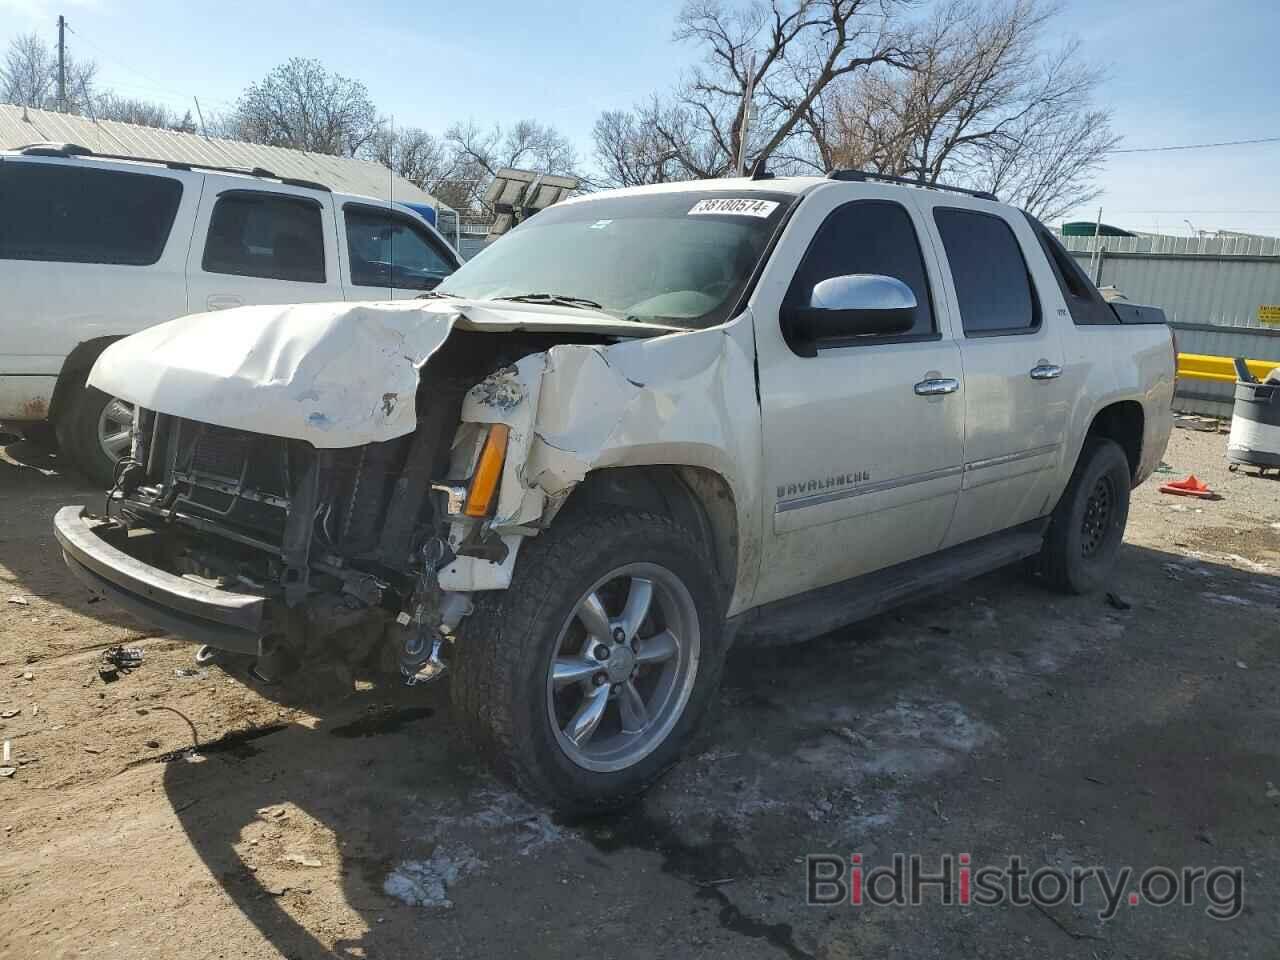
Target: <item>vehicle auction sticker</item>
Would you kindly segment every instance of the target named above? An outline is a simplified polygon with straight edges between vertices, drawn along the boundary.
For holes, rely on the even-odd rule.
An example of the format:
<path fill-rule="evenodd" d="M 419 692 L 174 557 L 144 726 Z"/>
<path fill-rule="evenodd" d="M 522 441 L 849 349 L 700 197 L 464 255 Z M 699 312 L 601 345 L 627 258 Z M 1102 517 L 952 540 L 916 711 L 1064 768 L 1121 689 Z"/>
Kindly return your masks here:
<path fill-rule="evenodd" d="M 688 211 L 688 215 L 705 215 L 710 214 L 748 216 L 766 218 L 779 206 L 777 201 L 742 198 L 715 198 L 701 200 Z"/>

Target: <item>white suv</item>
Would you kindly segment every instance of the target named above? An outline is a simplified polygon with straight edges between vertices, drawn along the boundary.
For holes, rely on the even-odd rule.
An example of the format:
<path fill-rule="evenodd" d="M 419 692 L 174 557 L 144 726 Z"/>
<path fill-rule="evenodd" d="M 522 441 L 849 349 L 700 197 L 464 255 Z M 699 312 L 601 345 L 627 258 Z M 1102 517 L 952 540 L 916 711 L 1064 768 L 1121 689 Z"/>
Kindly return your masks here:
<path fill-rule="evenodd" d="M 409 298 L 431 289 L 460 265 L 459 256 L 421 215 L 403 204 L 334 192 L 320 184 L 278 177 L 263 169 L 245 171 L 104 156 L 73 145 L 42 144 L 0 153 L 0 356 L 0 419 L 26 428 L 51 420 L 64 453 L 94 480 L 110 485 L 115 464 L 127 449 L 132 408 L 83 382 L 104 347 L 122 337 L 179 316 L 251 304 Z"/>

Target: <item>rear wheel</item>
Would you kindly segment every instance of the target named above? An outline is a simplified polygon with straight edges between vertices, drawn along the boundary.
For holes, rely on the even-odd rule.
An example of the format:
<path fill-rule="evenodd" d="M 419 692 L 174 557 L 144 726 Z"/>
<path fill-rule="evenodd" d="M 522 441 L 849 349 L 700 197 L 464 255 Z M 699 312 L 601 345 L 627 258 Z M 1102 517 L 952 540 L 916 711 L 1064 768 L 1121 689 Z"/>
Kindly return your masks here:
<path fill-rule="evenodd" d="M 1070 593 L 1087 593 L 1102 587 L 1113 569 L 1123 537 L 1129 507 L 1131 478 L 1128 460 L 1121 447 L 1110 439 L 1090 437 L 1086 442 L 1067 488 L 1052 515 L 1040 557 L 1040 573 L 1054 589 Z"/>
<path fill-rule="evenodd" d="M 483 593 L 454 650 L 451 689 L 454 711 L 468 738 L 494 761 L 499 771 L 536 797 L 568 812 L 591 812 L 618 805 L 641 793 L 677 759 L 714 697 L 722 667 L 722 610 L 709 556 L 698 541 L 666 517 L 626 512 L 563 517 L 563 523 L 524 544 L 510 589 Z"/>

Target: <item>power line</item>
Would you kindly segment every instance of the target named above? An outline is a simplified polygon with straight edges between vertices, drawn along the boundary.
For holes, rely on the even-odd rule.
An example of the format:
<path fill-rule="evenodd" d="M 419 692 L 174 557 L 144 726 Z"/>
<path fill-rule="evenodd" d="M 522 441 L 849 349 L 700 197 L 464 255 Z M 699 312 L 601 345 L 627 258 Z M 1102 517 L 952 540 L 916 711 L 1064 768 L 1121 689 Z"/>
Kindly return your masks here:
<path fill-rule="evenodd" d="M 1236 146 L 1275 143 L 1280 143 L 1280 137 L 1261 138 L 1218 142 L 1137 148 L 1114 149 L 1106 152 L 1112 154 L 1126 154 L 1176 151 Z"/>

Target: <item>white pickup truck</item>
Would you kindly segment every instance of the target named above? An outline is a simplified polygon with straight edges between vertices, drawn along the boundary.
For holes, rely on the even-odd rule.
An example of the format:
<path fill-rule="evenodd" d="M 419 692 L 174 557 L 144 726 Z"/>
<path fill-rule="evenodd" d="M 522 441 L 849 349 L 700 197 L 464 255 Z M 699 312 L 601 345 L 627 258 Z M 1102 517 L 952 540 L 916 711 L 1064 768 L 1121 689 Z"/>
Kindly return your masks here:
<path fill-rule="evenodd" d="M 540 212 L 416 302 L 255 307 L 176 320 L 109 346 L 89 382 L 138 406 L 132 449 L 104 517 L 70 505 L 56 515 L 56 532 L 73 573 L 123 609 L 206 648 L 250 654 L 267 680 L 301 664 L 357 671 L 378 663 L 414 680 L 449 666 L 456 717 L 474 745 L 524 789 L 564 809 L 593 810 L 639 793 L 675 760 L 712 703 L 729 642 L 799 641 L 983 571 L 1031 558 L 1047 586 L 1079 593 L 1106 582 L 1124 533 L 1130 489 L 1151 475 L 1169 439 L 1176 360 L 1160 310 L 1105 302 L 1050 233 L 1032 218 L 983 195 L 889 184 L 850 170 L 827 177 L 691 182 L 594 194 Z"/>

